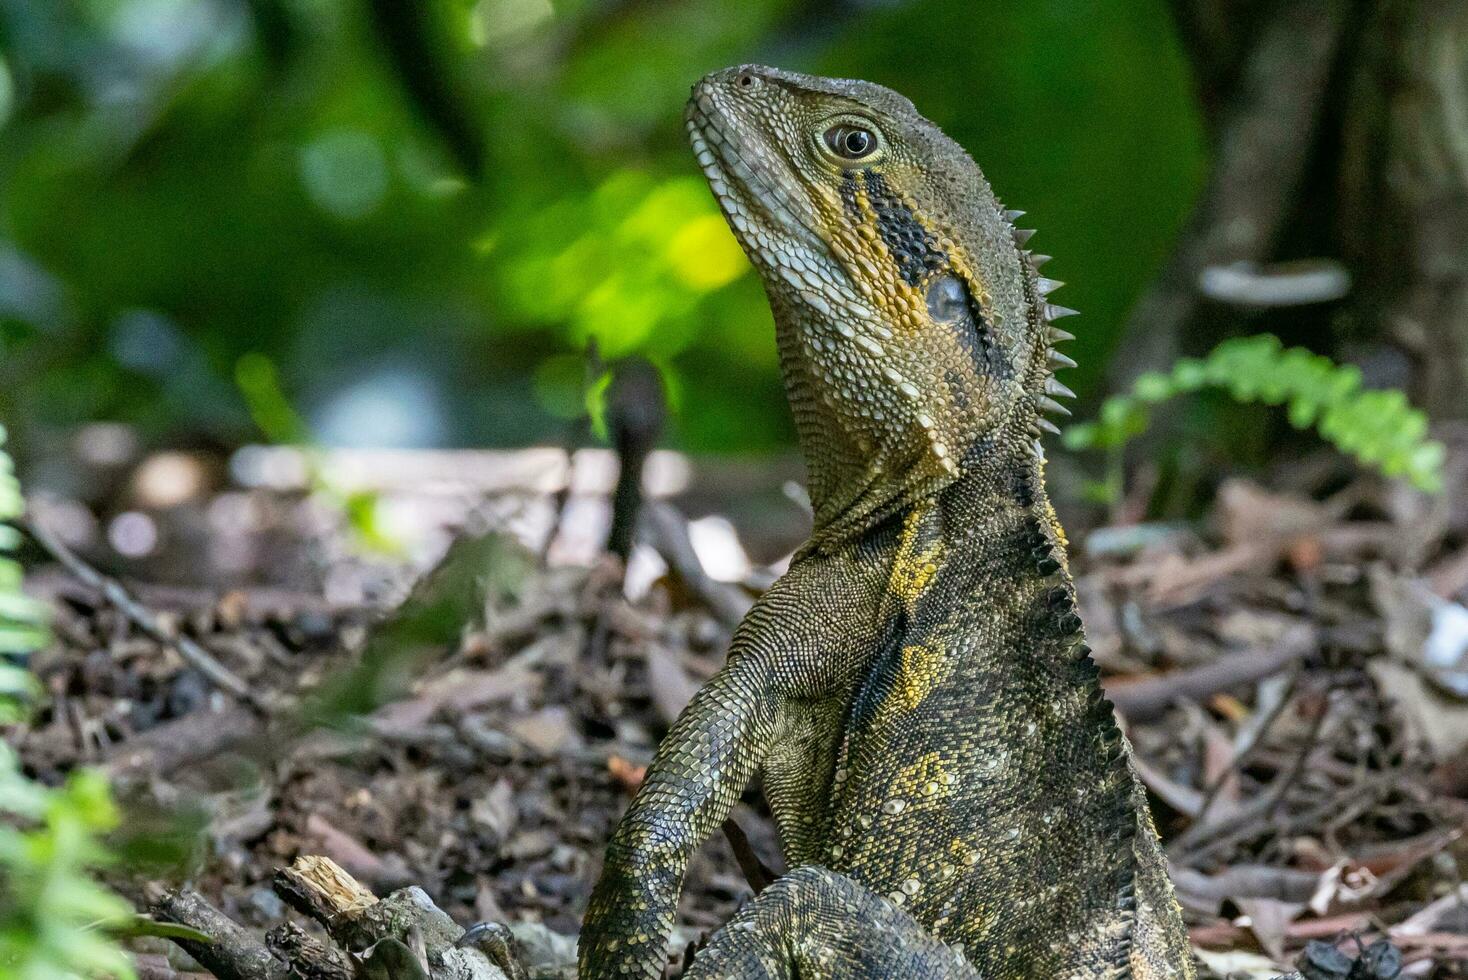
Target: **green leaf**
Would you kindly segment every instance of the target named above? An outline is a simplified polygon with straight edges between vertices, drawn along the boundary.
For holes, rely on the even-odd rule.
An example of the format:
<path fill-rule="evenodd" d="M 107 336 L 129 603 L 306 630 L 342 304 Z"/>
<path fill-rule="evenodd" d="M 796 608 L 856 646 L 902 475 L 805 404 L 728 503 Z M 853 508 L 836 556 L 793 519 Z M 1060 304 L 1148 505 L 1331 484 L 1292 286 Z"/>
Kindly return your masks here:
<path fill-rule="evenodd" d="M 24 776 L 13 748 L 0 744 L 0 865 L 0 975 L 28 980 L 44 978 L 101 977 L 129 980 L 136 975 L 130 960 L 113 937 L 92 927 L 97 922 L 125 921 L 133 912 L 123 899 L 98 883 L 93 873 L 111 859 L 98 836 L 116 826 L 117 816 L 106 781 L 100 774 L 85 770 L 74 773 L 62 788 L 49 788 Z M 47 606 L 23 593 L 21 569 L 12 559 L 0 558 L 0 653 L 26 656 L 46 642 Z M 0 661 L 0 724 L 24 720 L 27 702 L 40 691 L 34 676 L 19 666 Z M 24 506 L 10 457 L 0 450 L 0 518 L 17 516 Z M 20 541 L 13 528 L 0 524 L 0 552 L 15 550 Z"/>
<path fill-rule="evenodd" d="M 606 416 L 607 412 L 607 396 L 612 379 L 612 371 L 604 370 L 587 386 L 584 398 L 585 408 L 593 433 L 603 442 L 610 442 Z"/>
<path fill-rule="evenodd" d="M 99 928 L 111 936 L 119 938 L 153 937 L 183 940 L 207 944 L 212 944 L 216 941 L 210 936 L 200 931 L 181 924 L 160 921 L 145 915 L 134 914 L 120 919 L 103 920 L 94 924 L 94 928 Z"/>

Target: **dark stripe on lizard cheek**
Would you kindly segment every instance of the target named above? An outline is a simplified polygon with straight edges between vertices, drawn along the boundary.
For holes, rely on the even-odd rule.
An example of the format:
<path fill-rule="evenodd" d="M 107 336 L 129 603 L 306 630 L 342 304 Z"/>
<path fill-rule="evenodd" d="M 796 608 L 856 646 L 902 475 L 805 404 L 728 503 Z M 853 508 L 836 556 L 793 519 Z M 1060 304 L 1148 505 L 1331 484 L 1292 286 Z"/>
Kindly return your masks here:
<path fill-rule="evenodd" d="M 855 227 L 861 224 L 863 220 L 857 194 L 857 184 L 855 172 L 849 170 L 844 172 L 840 187 L 840 194 L 846 219 L 851 226 Z"/>
<path fill-rule="evenodd" d="M 890 189 L 881 173 L 874 170 L 864 170 L 863 176 L 868 197 L 876 217 L 878 231 L 906 284 L 916 287 L 930 274 L 947 267 L 948 259 L 933 237 L 912 212 Z"/>

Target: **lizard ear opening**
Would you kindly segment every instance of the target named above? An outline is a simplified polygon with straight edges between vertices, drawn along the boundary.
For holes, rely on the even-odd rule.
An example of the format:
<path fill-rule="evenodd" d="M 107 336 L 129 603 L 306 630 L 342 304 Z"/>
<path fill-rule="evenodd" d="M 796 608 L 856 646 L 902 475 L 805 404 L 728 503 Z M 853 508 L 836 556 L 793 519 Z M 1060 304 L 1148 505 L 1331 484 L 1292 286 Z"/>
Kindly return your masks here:
<path fill-rule="evenodd" d="M 957 322 L 968 314 L 968 292 L 956 276 L 949 274 L 935 277 L 931 282 L 926 295 L 926 306 L 931 317 L 937 322 Z"/>

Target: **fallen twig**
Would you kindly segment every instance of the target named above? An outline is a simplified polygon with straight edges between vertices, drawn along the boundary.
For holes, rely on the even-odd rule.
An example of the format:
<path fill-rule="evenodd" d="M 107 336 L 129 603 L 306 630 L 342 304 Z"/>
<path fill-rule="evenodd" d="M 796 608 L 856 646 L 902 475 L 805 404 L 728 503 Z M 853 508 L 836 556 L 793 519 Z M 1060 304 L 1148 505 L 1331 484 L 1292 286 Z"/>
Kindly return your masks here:
<path fill-rule="evenodd" d="M 1298 666 L 1286 682 L 1285 688 L 1269 708 L 1267 713 L 1254 728 L 1251 740 L 1237 752 L 1226 770 L 1208 786 L 1204 793 L 1201 805 L 1195 815 L 1195 821 L 1202 822 L 1206 820 L 1210 811 L 1230 777 L 1236 777 L 1242 771 L 1245 764 L 1252 760 L 1257 750 L 1264 742 L 1267 735 L 1292 700 L 1300 672 Z"/>
<path fill-rule="evenodd" d="M 151 903 L 152 911 L 158 918 L 188 926 L 209 936 L 215 941 L 206 944 L 183 939 L 173 940 L 196 960 L 222 980 L 288 980 L 289 972 L 286 964 L 278 960 L 262 942 L 213 907 L 201 895 L 186 889 L 165 892 Z"/>
<path fill-rule="evenodd" d="M 1320 873 L 1265 865 L 1240 864 L 1228 867 L 1216 874 L 1206 875 L 1191 867 L 1172 865 L 1170 871 L 1180 897 L 1213 904 L 1215 913 L 1217 903 L 1225 899 L 1254 897 L 1301 903 L 1309 900 L 1318 886 Z"/>
<path fill-rule="evenodd" d="M 754 851 L 746 835 L 734 818 L 730 817 L 723 822 L 722 829 L 738 864 L 753 892 L 757 895 L 777 879 L 778 875 L 767 866 Z"/>
<path fill-rule="evenodd" d="M 672 505 L 662 502 L 649 502 L 642 508 L 642 518 L 654 547 L 691 592 L 703 601 L 720 620 L 730 627 L 737 625 L 754 602 L 741 590 L 709 576 L 694 550 L 688 531 L 686 518 Z"/>
<path fill-rule="evenodd" d="M 1213 695 L 1237 686 L 1253 683 L 1278 672 L 1311 654 L 1316 648 L 1316 638 L 1313 630 L 1302 628 L 1287 632 L 1275 649 L 1239 653 L 1202 666 L 1133 682 L 1112 683 L 1107 690 L 1107 696 L 1130 724 L 1156 721 L 1178 700 L 1202 701 Z"/>
<path fill-rule="evenodd" d="M 120 611 L 140 629 L 155 640 L 173 649 L 187 662 L 217 686 L 255 707 L 263 707 L 249 685 L 222 664 L 198 643 L 189 637 L 166 629 L 153 612 L 139 602 L 117 581 L 101 573 L 79 557 L 37 520 L 28 518 L 20 526 L 34 541 L 78 579 L 99 591 L 107 601 Z"/>

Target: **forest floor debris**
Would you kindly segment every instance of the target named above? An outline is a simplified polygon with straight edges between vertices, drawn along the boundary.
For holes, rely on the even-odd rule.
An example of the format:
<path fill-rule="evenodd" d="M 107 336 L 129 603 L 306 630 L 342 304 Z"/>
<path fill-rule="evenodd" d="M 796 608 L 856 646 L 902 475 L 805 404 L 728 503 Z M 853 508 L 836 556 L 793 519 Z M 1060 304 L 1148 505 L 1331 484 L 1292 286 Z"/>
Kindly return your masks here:
<path fill-rule="evenodd" d="M 733 611 L 752 594 L 734 584 L 684 580 L 690 553 L 662 502 L 654 534 L 676 550 L 661 580 L 628 601 L 618 564 L 551 566 L 499 533 L 465 534 L 427 576 L 396 566 L 368 601 L 332 601 L 323 583 L 352 559 L 324 561 L 313 584 L 224 588 L 121 584 L 53 540 L 31 582 L 55 606 L 54 644 L 33 662 L 49 699 L 29 725 L 6 732 L 32 774 L 52 782 L 80 764 L 105 767 L 130 813 L 112 882 L 141 905 L 156 904 L 158 881 L 180 887 L 261 936 L 291 916 L 271 880 L 303 855 L 322 855 L 377 895 L 416 885 L 456 922 L 542 923 L 548 934 L 574 935 L 609 833 L 671 718 L 721 662 Z M 1294 963 L 1312 939 L 1357 952 L 1355 944 L 1390 939 L 1408 976 L 1468 977 L 1468 708 L 1460 683 L 1468 668 L 1464 597 L 1468 517 L 1375 481 L 1357 480 L 1322 498 L 1238 482 L 1223 485 L 1211 520 L 1200 525 L 1107 527 L 1081 537 L 1074 562 L 1090 639 L 1135 748 L 1196 943 L 1213 969 L 1260 977 Z M 732 837 L 712 840 L 691 865 L 676 938 L 680 949 L 719 926 L 750 892 L 748 877 L 781 865 L 771 825 L 754 789 L 737 809 Z M 145 976 L 187 975 L 198 967 L 153 947 L 140 952 Z M 291 941 L 306 944 L 321 931 L 301 916 Z M 345 557 L 351 549 L 335 541 L 324 552 Z"/>

